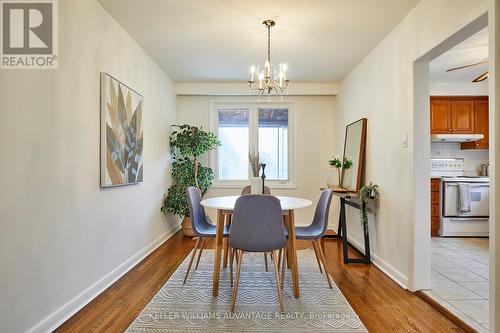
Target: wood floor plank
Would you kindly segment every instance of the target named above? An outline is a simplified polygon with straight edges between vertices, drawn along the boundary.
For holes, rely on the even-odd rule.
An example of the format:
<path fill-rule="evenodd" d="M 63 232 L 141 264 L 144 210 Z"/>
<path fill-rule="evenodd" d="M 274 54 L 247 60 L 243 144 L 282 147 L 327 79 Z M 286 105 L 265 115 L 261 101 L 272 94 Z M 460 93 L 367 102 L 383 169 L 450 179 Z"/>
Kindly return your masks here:
<path fill-rule="evenodd" d="M 373 265 L 343 264 L 340 242 L 336 240 L 325 240 L 325 255 L 329 271 L 336 283 L 364 324 L 370 332 L 463 332 L 462 329 L 418 296 L 402 288 Z M 56 332 L 122 332 L 126 329 L 160 289 L 193 248 L 194 240 L 183 237 L 182 232 L 178 232 L 139 264 L 57 329 Z M 311 247 L 311 243 L 297 241 L 298 249 Z M 204 248 L 213 248 L 213 241 L 207 241 Z M 350 250 L 350 255 L 356 258 L 356 253 Z M 325 283 L 325 292 L 330 291 Z"/>

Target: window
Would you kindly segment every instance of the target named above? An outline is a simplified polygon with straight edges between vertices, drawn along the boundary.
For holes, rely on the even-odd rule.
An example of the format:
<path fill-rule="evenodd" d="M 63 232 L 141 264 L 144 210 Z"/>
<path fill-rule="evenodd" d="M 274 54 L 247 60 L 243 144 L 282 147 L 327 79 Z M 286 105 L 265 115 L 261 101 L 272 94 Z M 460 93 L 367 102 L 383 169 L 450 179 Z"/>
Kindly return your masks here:
<path fill-rule="evenodd" d="M 211 165 L 216 175 L 215 186 L 224 187 L 240 187 L 248 183 L 251 173 L 248 158 L 249 152 L 259 152 L 261 162 L 266 164 L 265 172 L 267 184 L 272 187 L 294 187 L 294 154 L 291 148 L 295 148 L 291 139 L 293 135 L 292 118 L 292 104 L 260 105 L 255 103 L 232 105 L 213 103 L 212 130 L 217 133 L 221 142 L 221 147 L 211 155 Z"/>
<path fill-rule="evenodd" d="M 261 163 L 266 163 L 266 175 L 269 180 L 288 180 L 288 109 L 282 109 L 258 108 L 259 116 L 258 141 L 259 152 Z"/>
<path fill-rule="evenodd" d="M 248 109 L 218 109 L 218 135 L 221 142 L 221 146 L 218 150 L 218 173 L 219 179 L 230 180 L 248 179 L 248 165 L 249 136 Z"/>

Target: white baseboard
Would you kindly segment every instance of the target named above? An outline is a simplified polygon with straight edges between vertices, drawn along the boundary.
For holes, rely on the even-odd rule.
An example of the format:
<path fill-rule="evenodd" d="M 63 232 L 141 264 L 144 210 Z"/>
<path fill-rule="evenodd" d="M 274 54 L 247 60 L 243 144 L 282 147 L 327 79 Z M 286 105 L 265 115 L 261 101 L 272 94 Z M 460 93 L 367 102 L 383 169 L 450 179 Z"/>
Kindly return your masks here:
<path fill-rule="evenodd" d="M 27 331 L 28 333 L 49 332 L 53 331 L 109 287 L 139 263 L 178 231 L 182 227 L 179 225 L 176 226 L 163 234 L 134 255 L 121 264 L 85 290 L 55 311 Z"/>
<path fill-rule="evenodd" d="M 406 276 L 397 270 L 383 259 L 376 254 L 375 255 L 372 251 L 371 255 L 372 263 L 393 280 L 400 285 L 403 289 L 408 289 L 408 280 Z M 362 243 L 353 238 L 348 236 L 348 241 L 358 249 L 364 253 L 364 243 Z"/>

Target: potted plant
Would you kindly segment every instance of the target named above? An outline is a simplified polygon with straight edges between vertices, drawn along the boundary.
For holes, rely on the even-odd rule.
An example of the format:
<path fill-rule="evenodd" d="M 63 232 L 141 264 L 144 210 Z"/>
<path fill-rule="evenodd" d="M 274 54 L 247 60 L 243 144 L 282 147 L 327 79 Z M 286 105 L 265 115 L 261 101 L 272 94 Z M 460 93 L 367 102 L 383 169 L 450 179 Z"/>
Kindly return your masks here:
<path fill-rule="evenodd" d="M 378 185 L 371 183 L 362 187 L 359 194 L 361 203 L 360 215 L 361 219 L 361 223 L 364 228 L 364 231 L 367 232 L 368 224 L 368 217 L 367 206 L 370 201 L 374 201 L 377 202 L 379 197 Z"/>
<path fill-rule="evenodd" d="M 337 155 L 329 160 L 330 170 L 327 180 L 327 185 L 330 187 L 336 187 L 340 186 L 341 174 L 341 168 L 347 170 L 351 168 L 353 164 L 352 158 L 345 157 L 342 161 L 341 156 Z"/>
<path fill-rule="evenodd" d="M 252 172 L 252 176 L 250 181 L 251 191 L 252 194 L 261 194 L 262 192 L 262 180 L 259 175 L 261 166 L 260 163 L 259 153 L 249 153 L 249 161 L 251 168 Z"/>
<path fill-rule="evenodd" d="M 201 190 L 203 196 L 213 183 L 214 179 L 214 174 L 212 169 L 202 165 L 199 161 L 199 157 L 220 146 L 220 142 L 215 134 L 205 131 L 201 128 L 185 124 L 183 125 L 174 125 L 175 130 L 170 134 L 170 148 L 172 156 L 172 172 L 173 184 L 168 191 L 163 201 L 162 211 L 174 214 L 183 218 L 182 225 L 184 235 L 189 236 L 194 236 L 189 218 L 189 213 L 186 190 L 189 186 L 195 186 Z"/>

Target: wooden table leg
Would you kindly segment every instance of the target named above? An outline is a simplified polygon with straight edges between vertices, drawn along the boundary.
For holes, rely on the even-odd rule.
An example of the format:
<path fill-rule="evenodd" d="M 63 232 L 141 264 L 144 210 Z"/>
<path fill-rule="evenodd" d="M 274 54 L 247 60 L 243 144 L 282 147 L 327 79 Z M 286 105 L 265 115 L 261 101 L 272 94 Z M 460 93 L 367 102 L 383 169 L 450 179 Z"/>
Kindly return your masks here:
<path fill-rule="evenodd" d="M 295 228 L 294 211 L 290 210 L 287 218 L 288 222 L 288 233 L 289 237 L 288 242 L 288 249 L 290 261 L 290 266 L 292 273 L 293 286 L 294 296 L 299 299 L 300 295 L 299 284 L 298 268 L 296 248 Z"/>
<path fill-rule="evenodd" d="M 223 246 L 222 246 L 224 222 L 224 215 L 222 210 L 218 210 L 217 217 L 216 227 L 215 250 L 214 266 L 213 279 L 213 287 L 212 294 L 214 297 L 218 296 L 219 282 L 220 272 L 221 254 Z"/>

